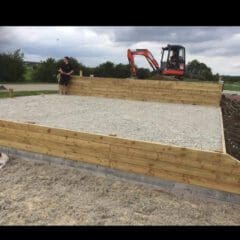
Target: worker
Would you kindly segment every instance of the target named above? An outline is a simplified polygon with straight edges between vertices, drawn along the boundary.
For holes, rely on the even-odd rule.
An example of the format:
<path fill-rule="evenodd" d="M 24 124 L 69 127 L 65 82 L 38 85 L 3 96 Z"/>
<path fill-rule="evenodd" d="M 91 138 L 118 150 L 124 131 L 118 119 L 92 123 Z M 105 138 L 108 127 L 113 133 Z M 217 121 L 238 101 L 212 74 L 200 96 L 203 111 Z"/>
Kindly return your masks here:
<path fill-rule="evenodd" d="M 177 63 L 178 65 L 178 60 L 177 51 L 175 50 L 174 49 L 173 54 L 170 58 L 170 67 L 173 68 L 178 68 Z"/>
<path fill-rule="evenodd" d="M 59 93 L 65 95 L 67 94 L 68 85 L 70 81 L 71 74 L 74 72 L 72 67 L 70 63 L 69 62 L 69 57 L 64 57 L 64 62 L 60 67 L 58 71 L 60 73 L 59 84 Z"/>

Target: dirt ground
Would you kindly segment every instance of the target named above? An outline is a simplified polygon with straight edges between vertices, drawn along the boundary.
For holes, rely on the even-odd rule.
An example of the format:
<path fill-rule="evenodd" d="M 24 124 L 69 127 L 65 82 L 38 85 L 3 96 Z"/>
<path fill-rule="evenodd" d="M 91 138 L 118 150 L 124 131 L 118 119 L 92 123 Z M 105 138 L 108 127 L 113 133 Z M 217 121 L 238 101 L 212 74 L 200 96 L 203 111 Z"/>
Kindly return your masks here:
<path fill-rule="evenodd" d="M 55 164 L 51 166 L 47 163 L 21 159 L 10 159 L 6 166 L 0 170 L 0 225 L 240 225 L 240 205 L 227 202 L 212 200 L 208 202 L 204 200 L 192 200 L 172 195 L 155 188 L 131 182 L 123 181 L 111 175 L 105 176 L 102 174 Z"/>
<path fill-rule="evenodd" d="M 239 160 L 240 160 L 240 95 L 234 95 L 225 94 L 222 98 L 221 104 L 223 115 L 223 120 L 225 139 L 227 152 Z"/>

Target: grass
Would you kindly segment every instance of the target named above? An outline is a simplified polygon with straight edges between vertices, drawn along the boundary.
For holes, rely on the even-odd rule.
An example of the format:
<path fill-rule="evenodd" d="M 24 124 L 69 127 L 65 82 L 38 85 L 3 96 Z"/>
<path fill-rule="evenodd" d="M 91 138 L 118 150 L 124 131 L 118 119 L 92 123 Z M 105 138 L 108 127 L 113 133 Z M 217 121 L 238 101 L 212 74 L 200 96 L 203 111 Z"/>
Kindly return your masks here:
<path fill-rule="evenodd" d="M 240 82 L 237 82 L 233 83 L 224 83 L 224 90 L 239 91 L 240 91 Z"/>
<path fill-rule="evenodd" d="M 14 97 L 29 96 L 37 95 L 46 94 L 54 94 L 58 93 L 58 91 L 50 90 L 43 90 L 41 91 L 22 91 L 14 92 Z M 0 92 L 0 98 L 9 98 L 9 92 L 7 91 L 3 91 L 5 92 Z"/>
<path fill-rule="evenodd" d="M 32 80 L 33 69 L 30 67 L 26 67 L 26 71 L 24 75 L 24 78 L 26 82 L 31 82 Z"/>
<path fill-rule="evenodd" d="M 240 82 L 231 82 L 233 83 L 229 82 L 224 82 L 224 90 L 236 91 L 240 91 Z M 184 81 L 191 82 L 201 82 L 200 80 L 194 79 L 184 78 Z M 208 82 L 206 81 L 201 81 L 204 82 Z"/>

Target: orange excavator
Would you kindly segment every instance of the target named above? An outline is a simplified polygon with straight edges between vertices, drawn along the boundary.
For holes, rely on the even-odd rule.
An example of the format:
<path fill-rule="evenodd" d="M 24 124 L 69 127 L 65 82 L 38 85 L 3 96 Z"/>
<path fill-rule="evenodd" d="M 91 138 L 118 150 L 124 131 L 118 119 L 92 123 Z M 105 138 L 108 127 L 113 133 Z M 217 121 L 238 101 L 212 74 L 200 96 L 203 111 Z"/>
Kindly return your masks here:
<path fill-rule="evenodd" d="M 167 47 L 163 47 L 162 50 L 162 54 L 160 63 L 159 65 L 157 61 L 152 54 L 148 49 L 138 49 L 132 50 L 128 49 L 127 56 L 128 56 L 129 64 L 130 64 L 132 77 L 136 78 L 137 76 L 137 67 L 136 67 L 134 59 L 135 55 L 141 55 L 145 57 L 152 68 L 157 74 L 161 79 L 167 78 L 165 79 L 170 80 L 183 80 L 183 78 L 185 74 L 185 49 L 183 46 L 177 45 L 167 45 Z"/>

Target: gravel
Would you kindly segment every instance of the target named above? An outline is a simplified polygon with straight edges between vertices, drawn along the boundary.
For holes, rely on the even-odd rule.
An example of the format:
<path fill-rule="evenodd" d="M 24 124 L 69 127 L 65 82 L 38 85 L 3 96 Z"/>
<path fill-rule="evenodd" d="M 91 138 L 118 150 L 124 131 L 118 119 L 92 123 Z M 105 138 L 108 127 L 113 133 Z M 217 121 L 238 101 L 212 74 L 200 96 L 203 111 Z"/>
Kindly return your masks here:
<path fill-rule="evenodd" d="M 119 179 L 110 175 L 106 176 L 81 169 L 72 168 L 65 166 L 55 165 L 50 165 L 46 163 L 29 160 L 18 159 L 11 159 L 0 171 L 0 225 L 236 225 L 240 226 L 240 205 L 227 202 L 203 199 L 191 199 L 184 197 L 178 197 L 155 188 Z"/>
<path fill-rule="evenodd" d="M 46 95 L 38 95 L 40 96 L 21 97 L 4 99 L 0 100 L 0 119 L 5 119 L 23 122 L 29 121 L 44 125 L 100 134 L 109 135 L 113 134 L 119 137 L 127 138 L 135 140 L 140 140 L 157 142 L 206 150 L 222 151 L 221 128 L 221 121 L 220 108 L 216 107 L 181 104 L 163 103 L 136 101 L 95 97 L 80 96 Z"/>

